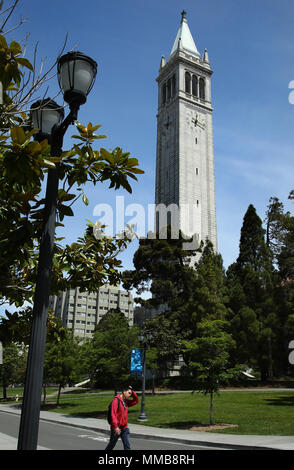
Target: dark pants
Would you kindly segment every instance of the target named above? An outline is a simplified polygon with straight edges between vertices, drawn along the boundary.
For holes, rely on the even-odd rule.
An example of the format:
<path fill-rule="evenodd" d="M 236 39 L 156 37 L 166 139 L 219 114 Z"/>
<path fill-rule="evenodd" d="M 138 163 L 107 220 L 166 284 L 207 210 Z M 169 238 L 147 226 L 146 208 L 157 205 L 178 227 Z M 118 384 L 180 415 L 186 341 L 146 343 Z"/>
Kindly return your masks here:
<path fill-rule="evenodd" d="M 123 442 L 124 450 L 131 450 L 130 446 L 129 433 L 129 428 L 122 429 L 120 435 L 117 435 L 113 429 L 111 428 L 110 440 L 106 448 L 104 449 L 107 451 L 113 450 L 120 436 Z"/>

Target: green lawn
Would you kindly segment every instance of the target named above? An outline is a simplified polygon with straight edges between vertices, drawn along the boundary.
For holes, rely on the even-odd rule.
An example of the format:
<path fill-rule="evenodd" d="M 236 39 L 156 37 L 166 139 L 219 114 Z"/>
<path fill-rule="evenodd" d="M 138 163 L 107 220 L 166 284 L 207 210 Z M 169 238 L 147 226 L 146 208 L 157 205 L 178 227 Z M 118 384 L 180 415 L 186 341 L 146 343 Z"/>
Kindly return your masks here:
<path fill-rule="evenodd" d="M 294 435 L 294 389 L 293 392 L 275 391 L 225 391 L 214 397 L 214 418 L 215 424 L 234 424 L 238 427 L 212 431 L 233 434 L 280 435 Z M 157 395 L 146 395 L 145 400 L 145 410 L 148 420 L 145 425 L 159 427 L 167 427 L 182 429 L 187 429 L 193 426 L 209 423 L 209 397 L 198 393 L 188 393 Z M 58 409 L 54 404 L 48 404 L 45 409 L 57 412 L 105 419 L 108 405 L 113 394 L 99 394 L 83 392 L 79 394 L 63 395 Z M 140 412 L 140 404 L 129 410 L 129 423 L 138 423 L 137 419 Z"/>

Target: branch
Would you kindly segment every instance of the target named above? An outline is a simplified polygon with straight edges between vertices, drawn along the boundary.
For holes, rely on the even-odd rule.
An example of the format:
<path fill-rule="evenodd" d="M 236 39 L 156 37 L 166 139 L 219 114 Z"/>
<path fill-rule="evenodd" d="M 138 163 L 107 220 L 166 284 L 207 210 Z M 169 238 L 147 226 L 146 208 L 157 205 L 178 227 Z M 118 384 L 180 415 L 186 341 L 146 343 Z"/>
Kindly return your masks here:
<path fill-rule="evenodd" d="M 29 72 L 28 78 L 24 81 L 22 86 L 15 94 L 11 96 L 13 103 L 8 113 L 4 114 L 17 114 L 21 112 L 29 112 L 28 105 L 34 101 L 40 98 L 35 96 L 33 100 L 32 97 L 37 91 L 43 85 L 57 75 L 57 72 L 51 73 L 56 66 L 60 56 L 61 56 L 65 49 L 68 37 L 68 33 L 66 33 L 64 42 L 56 60 L 49 68 L 44 74 L 43 71 L 45 59 L 41 59 L 40 69 L 37 75 L 36 72 L 36 63 L 38 44 L 37 42 L 34 51 L 33 69 L 34 69 L 33 76 L 31 72 Z M 43 99 L 44 99 L 47 93 L 48 87 L 44 92 Z M 29 85 L 30 79 L 31 81 L 30 89 L 26 90 Z M 59 91 L 54 98 L 60 95 L 61 91 Z"/>
<path fill-rule="evenodd" d="M 18 28 L 28 20 L 25 18 L 23 19 L 21 18 L 18 24 L 8 30 L 4 32 L 1 33 L 4 35 L 5 35 L 13 31 Z"/>
<path fill-rule="evenodd" d="M 3 23 L 1 27 L 0 28 L 2 32 L 4 28 L 9 19 L 13 13 L 19 1 L 20 0 L 15 0 L 14 4 L 6 10 L 5 11 L 11 10 L 10 12 Z M 2 7 L 3 3 L 3 1 L 2 0 L 0 7 Z"/>
<path fill-rule="evenodd" d="M 31 286 L 30 288 L 26 288 L 16 285 L 6 285 L 8 286 L 4 286 L 3 285 L 2 290 L 15 289 L 25 293 L 27 293 L 31 291 Z"/>

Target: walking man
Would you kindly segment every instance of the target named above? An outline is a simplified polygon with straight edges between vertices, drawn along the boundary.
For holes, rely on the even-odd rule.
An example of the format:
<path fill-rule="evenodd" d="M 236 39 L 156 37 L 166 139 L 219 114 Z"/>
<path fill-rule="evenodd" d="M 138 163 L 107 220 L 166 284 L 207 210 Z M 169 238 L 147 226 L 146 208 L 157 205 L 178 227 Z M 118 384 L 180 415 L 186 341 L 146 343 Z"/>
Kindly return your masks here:
<path fill-rule="evenodd" d="M 123 443 L 124 450 L 131 450 L 130 445 L 129 435 L 128 420 L 128 408 L 137 404 L 139 400 L 137 395 L 131 386 L 128 386 L 123 389 L 121 394 L 116 395 L 111 404 L 110 415 L 110 424 L 111 428 L 110 437 L 109 443 L 105 449 L 107 451 L 113 450 L 120 436 Z"/>

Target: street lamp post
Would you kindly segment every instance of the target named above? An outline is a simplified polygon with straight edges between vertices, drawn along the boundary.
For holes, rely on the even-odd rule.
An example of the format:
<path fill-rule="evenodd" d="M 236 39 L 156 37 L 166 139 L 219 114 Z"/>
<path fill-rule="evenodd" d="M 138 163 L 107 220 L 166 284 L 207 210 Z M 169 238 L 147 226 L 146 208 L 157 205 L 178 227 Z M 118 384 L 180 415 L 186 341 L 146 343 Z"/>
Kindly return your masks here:
<path fill-rule="evenodd" d="M 58 163 L 55 168 L 49 169 L 48 172 L 42 233 L 40 244 L 37 276 L 33 312 L 33 317 L 27 367 L 18 443 L 18 450 L 37 450 L 39 421 L 43 376 L 44 357 L 46 341 L 46 328 L 48 313 L 50 282 L 54 243 L 58 189 Z M 76 120 L 80 105 L 85 103 L 88 94 L 94 83 L 97 71 L 97 63 L 90 58 L 79 52 L 71 52 L 59 58 L 58 63 L 58 81 L 64 95 L 64 99 L 69 105 L 70 111 L 67 117 L 63 120 L 64 116 L 63 108 L 50 99 L 38 101 L 32 105 L 31 112 L 33 125 L 40 130 L 35 137 L 38 142 L 46 138 L 51 146 L 51 156 L 60 156 L 62 150 L 63 138 L 68 126 Z"/>
<path fill-rule="evenodd" d="M 138 418 L 138 421 L 146 421 L 147 417 L 145 413 L 145 394 L 146 374 L 146 354 L 147 344 L 149 337 L 148 333 L 144 335 L 143 333 L 139 333 L 138 335 L 138 339 L 140 343 L 143 347 L 143 360 L 142 381 L 142 390 L 141 407 L 140 414 Z"/>

